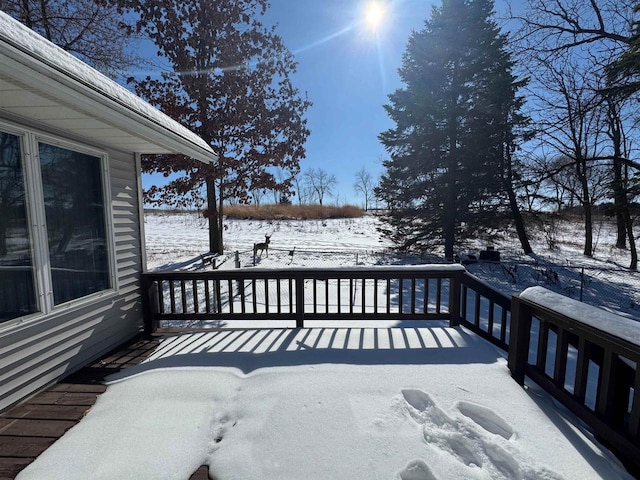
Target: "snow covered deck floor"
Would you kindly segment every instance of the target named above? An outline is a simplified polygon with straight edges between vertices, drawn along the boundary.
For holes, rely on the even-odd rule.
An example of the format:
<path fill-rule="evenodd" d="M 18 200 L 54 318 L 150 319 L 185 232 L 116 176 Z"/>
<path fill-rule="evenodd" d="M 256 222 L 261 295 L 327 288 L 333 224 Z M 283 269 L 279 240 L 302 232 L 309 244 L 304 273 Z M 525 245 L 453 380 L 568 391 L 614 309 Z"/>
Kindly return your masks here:
<path fill-rule="evenodd" d="M 524 389 L 511 379 L 504 353 L 467 329 L 448 327 L 446 322 L 428 322 L 429 327 L 382 328 L 226 329 L 161 337 L 158 348 L 143 361 L 108 377 L 109 388 L 82 421 L 22 472 L 20 479 L 83 479 L 90 478 L 173 479 L 206 478 L 208 465 L 214 478 L 273 479 L 401 479 L 569 479 L 631 479 L 610 452 L 601 448 L 578 422 L 539 388 Z"/>
<path fill-rule="evenodd" d="M 69 429 L 79 422 L 95 403 L 98 396 L 106 390 L 105 377 L 142 362 L 155 350 L 159 343 L 158 339 L 152 338 L 136 341 L 112 352 L 81 370 L 67 377 L 61 382 L 1 414 L 0 415 L 0 480 L 12 479 L 24 468 L 65 433 Z"/>

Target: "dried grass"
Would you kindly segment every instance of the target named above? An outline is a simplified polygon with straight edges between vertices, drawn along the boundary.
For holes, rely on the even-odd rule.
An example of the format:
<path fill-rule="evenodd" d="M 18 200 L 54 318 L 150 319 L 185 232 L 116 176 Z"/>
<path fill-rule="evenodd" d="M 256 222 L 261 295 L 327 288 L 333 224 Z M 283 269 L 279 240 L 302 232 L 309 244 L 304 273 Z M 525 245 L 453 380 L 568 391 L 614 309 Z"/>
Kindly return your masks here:
<path fill-rule="evenodd" d="M 290 205 L 268 204 L 266 205 L 231 205 L 225 206 L 224 213 L 227 218 L 238 219 L 264 220 L 293 219 L 305 220 L 314 219 L 345 218 L 355 218 L 363 216 L 364 212 L 361 208 L 352 205 L 336 206 L 304 205 Z"/>

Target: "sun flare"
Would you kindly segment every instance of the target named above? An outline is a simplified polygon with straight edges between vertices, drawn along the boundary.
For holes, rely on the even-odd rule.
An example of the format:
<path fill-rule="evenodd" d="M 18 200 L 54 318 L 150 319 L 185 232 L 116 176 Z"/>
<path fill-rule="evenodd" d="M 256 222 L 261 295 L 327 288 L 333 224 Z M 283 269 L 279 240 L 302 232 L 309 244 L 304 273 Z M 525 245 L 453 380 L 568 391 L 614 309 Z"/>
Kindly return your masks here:
<path fill-rule="evenodd" d="M 382 24 L 385 19 L 386 14 L 384 6 L 382 2 L 378 1 L 371 1 L 366 5 L 365 10 L 365 23 L 370 29 L 375 30 L 379 28 Z"/>

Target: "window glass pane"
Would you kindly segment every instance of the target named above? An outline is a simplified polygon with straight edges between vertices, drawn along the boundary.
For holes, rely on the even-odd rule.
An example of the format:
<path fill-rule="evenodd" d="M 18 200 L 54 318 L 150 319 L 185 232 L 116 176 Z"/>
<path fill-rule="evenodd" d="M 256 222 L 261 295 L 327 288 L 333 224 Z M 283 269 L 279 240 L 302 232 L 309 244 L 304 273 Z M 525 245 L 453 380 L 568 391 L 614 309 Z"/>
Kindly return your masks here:
<path fill-rule="evenodd" d="M 46 144 L 40 143 L 39 150 L 46 220 L 54 299 L 56 305 L 96 292 L 110 288 L 110 281 L 105 222 L 105 206 L 102 179 L 101 158 Z"/>
<path fill-rule="evenodd" d="M 14 135 L 0 132 L 0 322 L 28 314 L 37 311 L 35 296 L 30 237 L 27 215 L 24 174 L 21 161 L 20 138 Z"/>

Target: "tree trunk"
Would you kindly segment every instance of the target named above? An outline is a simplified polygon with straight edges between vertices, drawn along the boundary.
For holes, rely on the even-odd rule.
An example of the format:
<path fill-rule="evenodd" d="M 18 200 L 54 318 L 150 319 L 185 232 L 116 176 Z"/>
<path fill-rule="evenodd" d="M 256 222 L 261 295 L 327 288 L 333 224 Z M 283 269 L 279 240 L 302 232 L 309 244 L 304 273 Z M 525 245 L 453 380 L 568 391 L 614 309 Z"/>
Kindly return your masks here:
<path fill-rule="evenodd" d="M 209 249 L 211 253 L 216 253 L 223 254 L 220 224 L 218 219 L 219 215 L 217 204 L 215 180 L 207 180 L 206 183 L 207 209 L 207 216 L 209 227 Z"/>
<path fill-rule="evenodd" d="M 637 272 L 638 266 L 638 258 L 637 249 L 633 232 L 633 221 L 631 217 L 628 203 L 625 203 L 625 208 L 623 212 L 623 215 L 625 222 L 626 229 L 628 237 L 630 254 L 631 256 L 630 269 Z"/>
<path fill-rule="evenodd" d="M 516 231 L 524 253 L 528 255 L 534 252 L 528 239 L 523 218 L 517 203 L 515 192 L 513 190 L 511 185 L 507 189 L 511 211 Z"/>
<path fill-rule="evenodd" d="M 513 186 L 513 159 L 511 155 L 511 147 L 506 140 L 503 144 L 503 163 L 502 167 L 503 173 L 501 176 L 503 184 L 508 196 L 510 208 L 517 234 L 523 250 L 526 256 L 534 252 L 530 244 L 521 212 L 519 208 L 515 192 Z"/>
<path fill-rule="evenodd" d="M 622 163 L 618 158 L 614 158 L 614 179 L 612 187 L 614 202 L 614 208 L 617 230 L 616 247 L 622 249 L 626 249 L 626 241 L 627 233 L 626 222 L 624 216 L 624 211 L 626 203 L 626 196 L 624 191 L 622 173 Z"/>
<path fill-rule="evenodd" d="M 583 195 L 582 203 L 584 211 L 585 241 L 583 255 L 591 257 L 593 256 L 593 217 L 592 206 L 589 191 L 587 178 L 586 174 L 581 176 Z"/>

